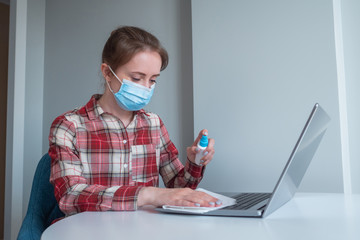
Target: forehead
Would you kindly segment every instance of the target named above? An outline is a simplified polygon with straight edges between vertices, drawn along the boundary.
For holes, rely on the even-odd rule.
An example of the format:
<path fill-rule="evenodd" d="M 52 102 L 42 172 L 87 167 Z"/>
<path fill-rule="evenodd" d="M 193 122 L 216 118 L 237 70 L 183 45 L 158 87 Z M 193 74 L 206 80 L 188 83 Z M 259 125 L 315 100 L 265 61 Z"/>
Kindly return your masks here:
<path fill-rule="evenodd" d="M 122 66 L 119 67 L 119 70 L 122 70 L 136 72 L 140 72 L 146 74 L 159 74 L 160 72 L 161 67 L 162 63 L 160 55 L 157 52 L 153 51 L 144 51 L 136 53 L 132 58 L 131 58 L 129 62 L 128 62 Z"/>

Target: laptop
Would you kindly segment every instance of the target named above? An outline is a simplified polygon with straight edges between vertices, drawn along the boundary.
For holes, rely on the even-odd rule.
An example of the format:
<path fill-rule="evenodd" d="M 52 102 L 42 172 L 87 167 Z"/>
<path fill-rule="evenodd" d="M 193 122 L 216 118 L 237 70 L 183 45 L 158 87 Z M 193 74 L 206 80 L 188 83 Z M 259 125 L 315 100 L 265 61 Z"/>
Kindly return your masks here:
<path fill-rule="evenodd" d="M 299 186 L 312 159 L 327 129 L 330 118 L 318 103 L 316 103 L 313 108 L 299 137 L 276 185 L 272 193 L 238 193 L 229 197 L 236 199 L 236 204 L 231 206 L 203 213 L 178 211 L 174 210 L 160 208 L 156 208 L 157 211 L 167 213 L 190 214 L 212 216 L 254 217 L 266 217 L 278 209 L 290 200 L 292 199 Z"/>

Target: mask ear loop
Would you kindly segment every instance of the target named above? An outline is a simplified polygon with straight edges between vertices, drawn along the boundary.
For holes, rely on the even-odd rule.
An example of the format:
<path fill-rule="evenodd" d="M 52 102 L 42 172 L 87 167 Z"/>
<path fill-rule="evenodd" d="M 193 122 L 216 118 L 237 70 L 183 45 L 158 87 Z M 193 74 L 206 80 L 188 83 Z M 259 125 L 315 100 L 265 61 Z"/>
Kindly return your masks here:
<path fill-rule="evenodd" d="M 114 72 L 110 66 L 108 65 L 107 65 L 109 69 L 115 77 L 119 80 L 121 84 L 123 83 Z M 114 92 L 110 86 L 109 82 L 107 80 L 106 82 L 108 86 L 110 91 L 114 94 Z"/>
<path fill-rule="evenodd" d="M 110 91 L 114 94 L 114 93 L 109 84 L 108 81 L 105 80 Z"/>
<path fill-rule="evenodd" d="M 114 76 L 119 80 L 121 84 L 123 83 L 114 72 L 110 66 L 108 64 L 108 67 Z"/>

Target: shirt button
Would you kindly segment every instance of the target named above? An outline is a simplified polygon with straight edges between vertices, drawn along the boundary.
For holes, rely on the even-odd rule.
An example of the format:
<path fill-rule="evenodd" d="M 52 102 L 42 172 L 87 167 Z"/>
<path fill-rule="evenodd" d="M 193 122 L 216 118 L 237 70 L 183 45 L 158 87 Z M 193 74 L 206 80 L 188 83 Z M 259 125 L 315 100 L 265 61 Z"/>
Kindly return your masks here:
<path fill-rule="evenodd" d="M 123 140 L 123 143 L 126 144 L 127 142 L 127 140 Z"/>
<path fill-rule="evenodd" d="M 124 164 L 123 167 L 126 168 L 128 167 L 128 164 Z"/>

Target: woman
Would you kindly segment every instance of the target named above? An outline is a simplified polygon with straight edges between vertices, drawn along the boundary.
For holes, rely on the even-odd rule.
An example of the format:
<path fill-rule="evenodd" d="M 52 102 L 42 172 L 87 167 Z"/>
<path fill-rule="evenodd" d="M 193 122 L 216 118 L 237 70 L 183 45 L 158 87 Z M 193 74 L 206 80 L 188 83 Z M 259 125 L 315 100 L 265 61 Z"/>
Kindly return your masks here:
<path fill-rule="evenodd" d="M 166 129 L 160 118 L 155 113 L 146 112 L 143 108 L 150 100 L 156 84 L 156 79 L 166 67 L 168 62 L 168 56 L 166 50 L 162 47 L 157 38 L 142 29 L 134 27 L 121 27 L 112 32 L 103 49 L 101 70 L 106 83 L 103 95 L 94 95 L 85 106 L 63 114 L 55 119 L 51 127 L 49 139 L 50 144 L 49 153 L 52 159 L 51 175 L 50 180 L 55 189 L 55 195 L 61 209 L 67 216 L 84 211 L 135 210 L 139 207 L 146 205 L 160 206 L 165 205 L 196 206 L 210 207 L 221 205 L 220 201 L 212 196 L 194 190 L 199 183 L 203 176 L 204 168 L 212 159 L 214 152 L 214 140 L 209 138 L 209 145 L 206 150 L 207 154 L 203 157 L 201 166 L 194 163 L 195 155 L 198 150 L 196 145 L 203 134 L 207 134 L 207 130 L 202 130 L 192 146 L 187 149 L 187 160 L 184 168 L 178 158 L 178 151 L 170 140 Z M 166 188 L 159 188 L 159 174 L 161 175 Z"/>

